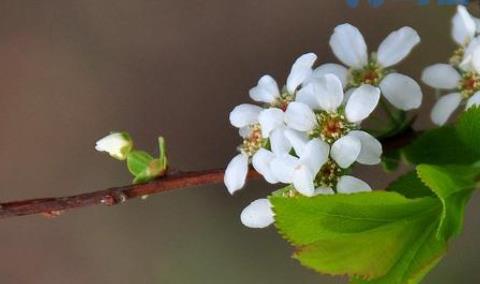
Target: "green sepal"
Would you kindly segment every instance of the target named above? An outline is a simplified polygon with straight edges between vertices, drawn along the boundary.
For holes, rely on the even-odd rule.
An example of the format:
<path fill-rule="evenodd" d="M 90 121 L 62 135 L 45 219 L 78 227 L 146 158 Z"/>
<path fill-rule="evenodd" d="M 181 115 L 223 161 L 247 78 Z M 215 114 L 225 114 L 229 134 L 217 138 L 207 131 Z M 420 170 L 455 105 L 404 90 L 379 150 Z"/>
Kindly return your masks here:
<path fill-rule="evenodd" d="M 145 172 L 146 170 L 154 159 L 151 155 L 146 152 L 137 150 L 135 150 L 130 152 L 127 156 L 127 167 L 130 172 L 133 176 L 137 176 Z"/>

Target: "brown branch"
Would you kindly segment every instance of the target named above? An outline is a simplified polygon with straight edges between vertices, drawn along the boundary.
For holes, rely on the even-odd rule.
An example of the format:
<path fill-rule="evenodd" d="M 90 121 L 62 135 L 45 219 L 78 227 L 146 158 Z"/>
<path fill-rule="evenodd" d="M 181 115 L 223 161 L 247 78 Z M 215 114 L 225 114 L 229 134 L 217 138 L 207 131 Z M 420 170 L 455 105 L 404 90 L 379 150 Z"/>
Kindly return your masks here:
<path fill-rule="evenodd" d="M 103 204 L 110 206 L 125 202 L 127 200 L 159 193 L 196 186 L 223 183 L 224 169 L 218 169 L 216 170 L 211 170 L 169 173 L 150 183 L 118 187 L 87 193 L 64 197 L 52 198 L 44 198 L 2 203 L 0 205 L 0 218 L 38 214 L 42 214 L 47 217 L 60 215 L 65 210 Z M 382 140 L 382 143 L 386 151 L 399 148 L 407 144 L 415 138 L 419 134 L 411 130 L 408 130 L 396 136 Z M 259 178 L 259 174 L 252 170 L 248 174 L 249 179 Z"/>

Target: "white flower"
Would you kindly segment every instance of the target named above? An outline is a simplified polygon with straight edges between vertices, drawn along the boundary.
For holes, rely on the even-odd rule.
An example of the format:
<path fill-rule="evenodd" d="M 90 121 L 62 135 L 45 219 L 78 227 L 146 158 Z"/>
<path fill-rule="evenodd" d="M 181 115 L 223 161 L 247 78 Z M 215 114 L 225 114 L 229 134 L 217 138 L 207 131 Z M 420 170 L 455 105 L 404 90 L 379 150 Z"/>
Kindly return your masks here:
<path fill-rule="evenodd" d="M 399 109 L 404 111 L 418 108 L 421 104 L 423 95 L 419 86 L 413 79 L 405 75 L 389 71 L 388 68 L 398 63 L 405 58 L 416 45 L 420 42 L 420 38 L 415 30 L 409 27 L 403 27 L 393 32 L 385 38 L 379 47 L 376 55 L 369 58 L 366 44 L 362 35 L 357 28 L 349 24 L 343 24 L 336 27 L 333 34 L 330 39 L 330 45 L 334 54 L 339 60 L 350 68 L 350 70 L 340 65 L 329 64 L 328 66 L 323 65 L 316 69 L 312 76 L 323 75 L 327 72 L 337 75 L 345 87 L 347 82 L 354 87 L 364 84 L 368 84 L 379 88 L 383 96 L 394 106 Z"/>
<path fill-rule="evenodd" d="M 452 19 L 452 36 L 455 42 L 460 45 L 463 46 L 467 44 L 474 38 L 477 31 L 477 22 L 478 20 L 471 16 L 465 7 L 461 5 L 458 5 L 456 13 Z"/>
<path fill-rule="evenodd" d="M 329 152 L 329 148 L 328 144 L 316 138 L 309 141 L 305 144 L 297 144 L 295 150 L 299 157 L 296 157 L 286 153 L 275 157 L 271 163 L 271 168 L 273 173 L 280 182 L 288 184 L 293 184 L 296 190 L 300 193 L 306 196 L 313 196 L 315 193 L 315 188 L 314 181 L 317 174 L 328 159 Z"/>
<path fill-rule="evenodd" d="M 233 158 L 227 166 L 224 178 L 224 182 L 228 190 L 232 194 L 244 187 L 248 171 L 249 163 L 251 162 L 256 171 L 264 177 L 266 181 L 273 184 L 278 182 L 271 172 L 270 167 L 270 163 L 276 154 L 282 154 L 288 152 L 291 148 L 291 146 L 283 134 L 283 128 L 277 128 L 264 121 L 263 116 L 271 112 L 275 113 L 277 111 L 283 114 L 281 110 L 272 108 L 265 110 L 255 105 L 247 104 L 243 104 L 234 108 L 230 115 L 230 120 L 231 124 L 239 129 L 239 135 L 243 138 L 243 142 L 239 149 L 240 153 Z M 263 148 L 268 137 L 272 151 L 269 151 Z M 262 125 L 268 130 L 265 133 Z"/>
<path fill-rule="evenodd" d="M 95 148 L 96 150 L 102 152 L 106 152 L 112 157 L 121 160 L 125 160 L 128 154 L 131 150 L 133 146 L 133 142 L 130 136 L 126 133 L 115 132 L 97 141 Z"/>
<path fill-rule="evenodd" d="M 286 112 L 286 118 L 287 124 L 290 128 L 307 133 L 312 137 L 318 137 L 332 145 L 331 154 L 334 161 L 342 168 L 348 168 L 356 161 L 362 164 L 370 165 L 379 164 L 382 152 L 381 144 L 372 136 L 364 131 L 356 130 L 357 124 L 369 116 L 376 106 L 380 98 L 380 93 L 379 89 L 369 85 L 363 85 L 353 91 L 346 103 L 344 113 L 339 108 L 345 98 L 340 80 L 334 74 L 328 74 L 323 77 L 312 81 L 300 91 L 296 102 L 291 103 Z"/>
<path fill-rule="evenodd" d="M 329 145 L 317 138 L 303 144 L 297 142 L 295 151 L 300 153 L 299 158 L 287 154 L 276 158 L 271 162 L 273 172 L 282 183 L 293 184 L 296 191 L 305 196 L 312 196 L 320 194 L 324 195 L 335 194 L 334 187 L 337 193 L 352 193 L 366 191 L 372 191 L 369 185 L 359 179 L 351 176 L 342 174 L 342 170 L 335 161 L 329 160 Z M 345 152 L 344 155 L 351 155 L 351 153 Z M 358 133 L 364 133 L 359 130 Z M 290 135 L 288 139 L 292 139 Z M 332 155 L 333 148 L 330 154 Z"/>
<path fill-rule="evenodd" d="M 425 68 L 422 74 L 422 81 L 426 84 L 434 88 L 442 90 L 447 90 L 448 94 L 440 97 L 432 109 L 431 118 L 434 123 L 438 125 L 442 125 L 445 124 L 454 111 L 459 107 L 462 102 L 466 102 L 466 109 L 467 109 L 475 105 L 480 105 L 480 76 L 478 72 L 474 71 L 466 71 L 460 70 L 460 73 L 454 66 L 447 64 L 435 64 Z"/>
<path fill-rule="evenodd" d="M 274 214 L 271 208 L 271 204 L 268 199 L 259 199 L 254 201 L 245 208 L 242 212 L 240 217 L 242 222 L 246 227 L 253 228 L 264 228 L 270 225 L 274 222 Z"/>
<path fill-rule="evenodd" d="M 254 101 L 266 103 L 270 105 L 282 108 L 287 103 L 293 99 L 293 96 L 300 85 L 312 75 L 312 67 L 317 58 L 317 56 L 313 53 L 306 53 L 298 58 L 293 64 L 289 75 L 287 79 L 286 88 L 286 93 L 281 92 L 276 81 L 269 75 L 265 75 L 261 77 L 256 86 L 249 90 L 249 95 Z"/>

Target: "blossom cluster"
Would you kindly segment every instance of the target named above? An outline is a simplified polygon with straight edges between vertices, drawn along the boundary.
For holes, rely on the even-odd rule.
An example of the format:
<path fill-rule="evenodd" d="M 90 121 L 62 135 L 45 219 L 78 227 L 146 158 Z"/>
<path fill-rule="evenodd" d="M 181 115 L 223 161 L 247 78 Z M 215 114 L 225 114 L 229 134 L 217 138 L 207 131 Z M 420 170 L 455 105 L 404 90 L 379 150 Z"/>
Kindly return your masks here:
<path fill-rule="evenodd" d="M 447 93 L 439 98 L 433 108 L 431 114 L 431 118 L 434 123 L 438 125 L 442 125 L 446 123 L 451 115 L 462 105 L 465 105 L 465 110 L 480 103 L 480 20 L 470 15 L 465 6 L 458 6 L 457 11 L 452 20 L 452 36 L 458 47 L 453 53 L 448 63 L 438 63 L 425 68 L 422 75 L 422 81 L 426 84 L 438 90 Z"/>
<path fill-rule="evenodd" d="M 362 129 L 361 123 L 370 116 L 381 100 L 402 111 L 406 111 L 418 108 L 421 104 L 423 95 L 417 82 L 408 76 L 395 72 L 392 67 L 404 59 L 419 42 L 420 38 L 415 30 L 409 27 L 403 27 L 389 34 L 381 43 L 376 51 L 369 54 L 363 36 L 357 28 L 349 24 L 342 24 L 335 28 L 329 43 L 334 54 L 342 64 L 329 63 L 314 67 L 317 57 L 313 52 L 300 56 L 294 63 L 282 89 L 270 75 L 265 75 L 260 78 L 256 86 L 249 90 L 249 97 L 258 104 L 243 104 L 234 108 L 230 115 L 230 123 L 238 129 L 243 142 L 238 148 L 239 152 L 228 164 L 224 180 L 228 191 L 232 194 L 244 187 L 250 164 L 270 184 L 282 183 L 291 186 L 283 193 L 287 196 L 301 195 L 310 197 L 320 194 L 347 194 L 372 190 L 369 184 L 350 174 L 353 164 L 374 165 L 381 163 L 382 145 L 375 137 Z M 241 222 L 248 227 L 257 228 L 267 227 L 274 221 L 270 203 L 267 199 L 260 199 L 251 203 L 241 214 Z"/>

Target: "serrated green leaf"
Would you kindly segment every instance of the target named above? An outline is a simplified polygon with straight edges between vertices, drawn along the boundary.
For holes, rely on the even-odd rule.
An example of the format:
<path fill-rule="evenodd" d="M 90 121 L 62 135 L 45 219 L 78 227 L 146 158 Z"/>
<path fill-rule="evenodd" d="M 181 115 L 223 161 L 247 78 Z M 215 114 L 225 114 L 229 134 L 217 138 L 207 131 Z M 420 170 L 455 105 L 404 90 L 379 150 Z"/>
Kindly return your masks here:
<path fill-rule="evenodd" d="M 479 160 L 480 160 L 480 155 L 473 153 L 466 147 L 463 141 L 460 137 L 457 129 L 451 126 L 446 126 L 425 132 L 412 143 L 403 149 L 402 152 L 406 159 L 413 164 L 434 164 L 438 165 L 455 164 L 470 164 Z"/>
<path fill-rule="evenodd" d="M 136 150 L 131 152 L 127 155 L 127 165 L 128 169 L 132 175 L 137 176 L 145 172 L 148 168 L 153 158 L 151 155 L 143 151 L 140 151 Z"/>
<path fill-rule="evenodd" d="M 447 240 L 451 237 L 457 235 L 462 231 L 465 206 L 470 198 L 472 193 L 475 188 L 477 178 L 480 174 L 480 168 L 469 166 L 449 166 L 443 167 L 431 165 L 418 165 L 417 172 L 419 177 L 438 197 L 442 203 L 443 207 L 440 223 L 437 232 L 437 237 Z"/>
<path fill-rule="evenodd" d="M 420 239 L 429 239 L 438 222 L 438 217 L 441 213 L 441 204 L 436 198 L 428 197 L 413 199 L 408 199 L 395 192 L 373 192 L 348 195 L 319 196 L 312 198 L 299 197 L 287 198 L 278 196 L 270 198 L 275 214 L 276 225 L 282 235 L 298 248 L 294 256 L 304 265 L 320 272 L 335 275 L 347 275 L 364 279 L 380 279 L 387 276 L 395 281 L 382 283 L 403 283 L 396 280 L 410 279 L 437 258 L 431 255 L 437 255 L 446 248 L 442 242 L 434 238 L 434 243 L 429 242 L 414 249 Z M 428 255 L 421 258 L 415 258 L 422 253 Z M 412 262 L 413 257 L 416 261 Z"/>
<path fill-rule="evenodd" d="M 457 123 L 456 128 L 460 137 L 464 144 L 470 151 L 474 152 L 477 156 L 480 155 L 480 107 L 472 107 L 466 111 L 462 113 Z"/>
<path fill-rule="evenodd" d="M 415 198 L 431 196 L 435 194 L 422 182 L 418 176 L 416 171 L 414 170 L 400 177 L 389 185 L 386 190 L 399 193 L 408 198 Z"/>

